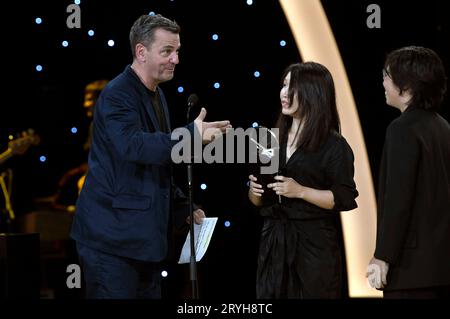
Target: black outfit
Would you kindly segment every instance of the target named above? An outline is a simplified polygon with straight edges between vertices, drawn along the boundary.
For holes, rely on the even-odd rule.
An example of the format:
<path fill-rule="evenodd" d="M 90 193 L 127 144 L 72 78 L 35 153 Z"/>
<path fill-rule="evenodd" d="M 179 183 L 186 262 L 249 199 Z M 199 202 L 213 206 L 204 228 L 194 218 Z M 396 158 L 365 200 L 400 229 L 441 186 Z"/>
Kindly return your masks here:
<path fill-rule="evenodd" d="M 380 173 L 378 201 L 377 242 L 374 256 L 390 264 L 385 291 L 412 289 L 450 285 L 450 124 L 436 113 L 410 106 L 402 115 L 391 123 L 387 130 Z"/>
<path fill-rule="evenodd" d="M 342 249 L 340 241 L 339 212 L 353 209 L 357 207 L 355 199 L 358 195 L 354 181 L 353 152 L 343 136 L 333 132 L 316 152 L 306 152 L 300 148 L 295 151 L 286 163 L 286 145 L 281 145 L 280 158 L 281 175 L 295 179 L 300 184 L 314 189 L 329 190 L 333 192 L 335 204 L 333 210 L 326 210 L 300 199 L 281 197 L 281 203 L 268 199 L 268 194 L 263 196 L 263 206 L 259 212 L 264 218 L 258 261 L 257 280 L 257 298 L 340 298 L 342 289 Z"/>

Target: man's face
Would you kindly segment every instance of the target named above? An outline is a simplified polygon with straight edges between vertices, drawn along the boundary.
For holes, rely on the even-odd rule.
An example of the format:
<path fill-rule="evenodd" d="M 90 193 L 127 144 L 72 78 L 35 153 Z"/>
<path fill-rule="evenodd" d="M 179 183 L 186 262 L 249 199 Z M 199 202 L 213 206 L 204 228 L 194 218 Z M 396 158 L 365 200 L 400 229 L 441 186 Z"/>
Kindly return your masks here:
<path fill-rule="evenodd" d="M 146 71 L 149 77 L 153 80 L 155 84 L 165 82 L 173 78 L 175 67 L 179 62 L 178 52 L 181 44 L 179 35 L 162 29 L 156 29 L 154 36 L 154 40 L 150 47 L 146 52 Z"/>

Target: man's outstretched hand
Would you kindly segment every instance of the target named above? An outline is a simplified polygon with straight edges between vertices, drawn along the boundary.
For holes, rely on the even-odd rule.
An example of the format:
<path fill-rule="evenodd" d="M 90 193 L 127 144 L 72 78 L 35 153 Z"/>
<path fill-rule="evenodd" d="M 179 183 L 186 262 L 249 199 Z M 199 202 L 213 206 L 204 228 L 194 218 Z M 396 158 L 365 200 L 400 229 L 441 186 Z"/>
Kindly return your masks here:
<path fill-rule="evenodd" d="M 224 120 L 226 121 L 205 122 L 204 120 L 206 116 L 207 112 L 205 108 L 202 108 L 198 116 L 194 121 L 195 126 L 202 138 L 202 143 L 207 144 L 214 140 L 214 139 L 227 132 L 228 129 L 232 128 L 230 121 Z"/>

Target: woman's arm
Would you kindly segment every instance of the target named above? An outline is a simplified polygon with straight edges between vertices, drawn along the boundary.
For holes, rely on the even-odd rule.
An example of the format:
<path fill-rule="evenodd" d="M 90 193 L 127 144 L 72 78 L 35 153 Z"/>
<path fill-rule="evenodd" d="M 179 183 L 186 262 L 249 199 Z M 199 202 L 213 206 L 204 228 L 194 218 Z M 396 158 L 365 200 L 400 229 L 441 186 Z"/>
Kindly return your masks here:
<path fill-rule="evenodd" d="M 256 183 L 257 179 L 255 176 L 251 175 L 249 177 L 249 181 L 250 185 L 248 193 L 249 200 L 256 206 L 261 206 L 262 204 L 262 195 L 264 192 L 263 188 L 262 190 L 262 185 Z"/>
<path fill-rule="evenodd" d="M 306 201 L 321 208 L 330 210 L 334 208 L 335 205 L 333 193 L 329 190 L 320 190 L 304 186 L 295 181 L 293 178 L 281 176 L 276 176 L 275 179 L 277 182 L 268 185 L 268 187 L 273 189 L 277 195 L 281 195 L 285 197 L 292 198 L 298 198 Z"/>

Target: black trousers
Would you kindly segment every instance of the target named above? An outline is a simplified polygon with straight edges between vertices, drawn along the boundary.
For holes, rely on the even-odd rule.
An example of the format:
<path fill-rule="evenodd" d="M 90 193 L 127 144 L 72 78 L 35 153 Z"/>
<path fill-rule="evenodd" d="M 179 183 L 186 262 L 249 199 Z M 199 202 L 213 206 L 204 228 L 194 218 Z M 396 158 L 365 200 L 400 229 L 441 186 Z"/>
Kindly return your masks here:
<path fill-rule="evenodd" d="M 158 263 L 145 262 L 108 254 L 77 243 L 77 249 L 82 271 L 86 285 L 85 289 L 86 293 L 86 298 L 91 299 L 161 299 L 160 267 Z"/>
<path fill-rule="evenodd" d="M 389 291 L 384 291 L 383 295 L 385 299 L 450 299 L 450 285 L 446 285 L 448 286 L 443 286 L 429 287 L 414 289 L 397 290 Z"/>

